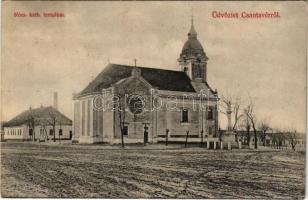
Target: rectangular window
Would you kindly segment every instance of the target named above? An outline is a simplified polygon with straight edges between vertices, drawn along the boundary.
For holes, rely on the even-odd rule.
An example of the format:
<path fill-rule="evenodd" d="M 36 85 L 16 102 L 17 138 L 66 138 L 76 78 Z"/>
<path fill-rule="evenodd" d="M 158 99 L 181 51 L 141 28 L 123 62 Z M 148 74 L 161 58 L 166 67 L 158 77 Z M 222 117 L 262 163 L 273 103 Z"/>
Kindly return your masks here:
<path fill-rule="evenodd" d="M 212 135 L 213 133 L 213 128 L 211 127 L 209 127 L 209 135 Z"/>
<path fill-rule="evenodd" d="M 188 110 L 187 109 L 183 109 L 182 112 L 182 117 L 181 122 L 183 123 L 188 122 Z"/>
<path fill-rule="evenodd" d="M 52 136 L 53 134 L 53 129 L 50 129 L 49 131 L 49 135 Z"/>
<path fill-rule="evenodd" d="M 62 129 L 59 129 L 59 136 L 62 136 Z"/>
<path fill-rule="evenodd" d="M 207 119 L 209 120 L 213 120 L 214 116 L 213 118 L 213 108 L 211 107 L 209 107 L 207 111 Z"/>
<path fill-rule="evenodd" d="M 33 134 L 33 129 L 29 129 L 29 136 L 32 136 Z"/>
<path fill-rule="evenodd" d="M 123 134 L 124 136 L 128 136 L 128 126 L 124 126 L 123 129 Z"/>

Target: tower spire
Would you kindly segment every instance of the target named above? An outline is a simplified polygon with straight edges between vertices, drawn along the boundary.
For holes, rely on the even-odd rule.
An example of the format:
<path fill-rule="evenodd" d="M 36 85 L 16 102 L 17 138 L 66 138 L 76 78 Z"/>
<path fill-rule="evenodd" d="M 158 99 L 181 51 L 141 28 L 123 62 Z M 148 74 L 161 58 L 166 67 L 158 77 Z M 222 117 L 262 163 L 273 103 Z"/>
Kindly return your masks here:
<path fill-rule="evenodd" d="M 191 27 L 189 32 L 188 35 L 189 38 L 196 38 L 197 36 L 197 32 L 195 30 L 194 25 L 193 10 L 192 8 L 191 21 Z"/>
<path fill-rule="evenodd" d="M 191 11 L 192 12 L 191 15 L 191 24 L 193 27 L 194 22 L 193 13 L 193 7 Z"/>

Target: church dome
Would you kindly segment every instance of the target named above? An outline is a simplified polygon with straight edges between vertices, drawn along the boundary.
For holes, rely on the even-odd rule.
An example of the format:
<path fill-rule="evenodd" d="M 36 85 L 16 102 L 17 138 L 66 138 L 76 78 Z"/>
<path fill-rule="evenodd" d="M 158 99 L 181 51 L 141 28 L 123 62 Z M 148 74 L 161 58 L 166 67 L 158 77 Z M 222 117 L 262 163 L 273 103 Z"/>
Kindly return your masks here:
<path fill-rule="evenodd" d="M 202 56 L 206 55 L 205 54 L 203 48 L 201 44 L 197 39 L 198 38 L 192 39 L 194 38 L 189 38 L 185 43 L 182 49 L 181 56 L 181 57 L 185 55 L 187 57 L 193 56 L 197 57 L 199 53 Z"/>
<path fill-rule="evenodd" d="M 180 58 L 185 59 L 187 59 L 191 57 L 200 58 L 205 58 L 206 60 L 209 58 L 207 58 L 202 46 L 200 42 L 198 41 L 197 36 L 197 31 L 196 33 L 193 23 L 193 19 L 192 21 L 191 28 L 188 34 L 188 39 L 185 43 L 182 49 L 182 51 L 180 55 Z"/>

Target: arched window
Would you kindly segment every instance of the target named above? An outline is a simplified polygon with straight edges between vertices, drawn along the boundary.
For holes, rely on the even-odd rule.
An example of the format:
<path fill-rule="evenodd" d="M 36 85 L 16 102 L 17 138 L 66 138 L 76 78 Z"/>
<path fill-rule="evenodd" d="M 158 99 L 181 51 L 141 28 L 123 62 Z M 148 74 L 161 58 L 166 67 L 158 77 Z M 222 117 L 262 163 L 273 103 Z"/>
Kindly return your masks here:
<path fill-rule="evenodd" d="M 200 63 L 192 63 L 192 72 L 195 78 L 202 78 L 202 68 Z"/>

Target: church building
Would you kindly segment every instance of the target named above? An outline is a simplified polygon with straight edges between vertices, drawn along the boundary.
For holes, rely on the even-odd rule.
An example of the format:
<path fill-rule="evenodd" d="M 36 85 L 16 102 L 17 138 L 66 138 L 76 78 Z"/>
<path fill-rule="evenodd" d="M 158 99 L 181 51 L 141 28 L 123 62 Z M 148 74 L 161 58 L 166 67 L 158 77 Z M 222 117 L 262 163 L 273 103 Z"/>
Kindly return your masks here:
<path fill-rule="evenodd" d="M 74 120 L 73 124 L 74 128 L 73 140 L 80 143 L 98 143 L 102 142 L 111 143 L 121 143 L 122 135 L 125 143 L 155 143 L 161 141 L 165 141 L 167 136 L 170 141 L 180 141 L 189 134 L 190 141 L 204 141 L 209 146 L 211 141 L 212 147 L 217 147 L 219 141 L 218 130 L 218 110 L 217 112 L 218 96 L 217 91 L 212 89 L 207 82 L 207 67 L 208 58 L 202 46 L 197 37 L 197 33 L 192 20 L 188 38 L 183 47 L 178 59 L 178 70 L 168 70 L 157 68 L 151 68 L 139 66 L 133 66 L 117 64 L 108 64 L 96 78 L 92 81 L 79 93 L 74 95 Z"/>

